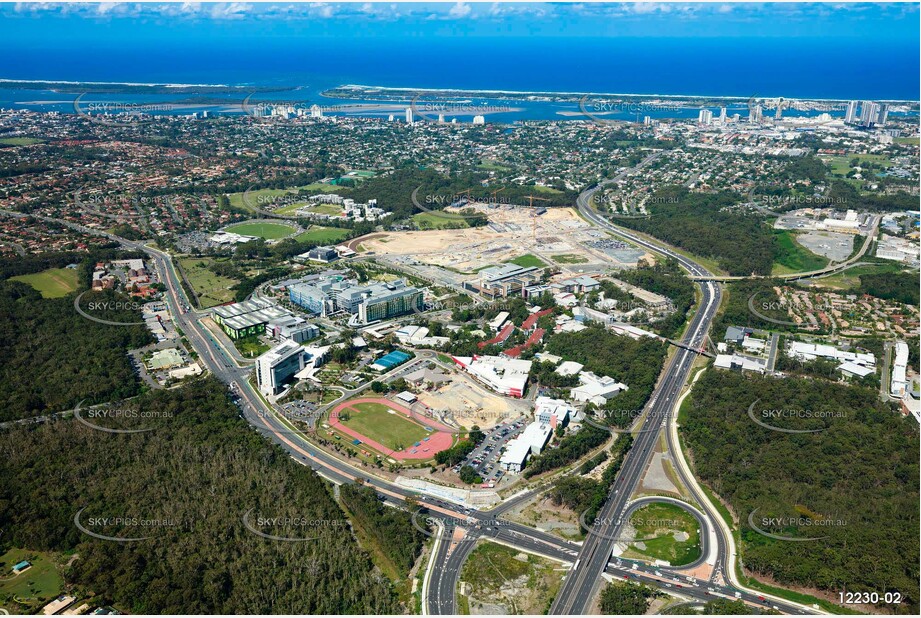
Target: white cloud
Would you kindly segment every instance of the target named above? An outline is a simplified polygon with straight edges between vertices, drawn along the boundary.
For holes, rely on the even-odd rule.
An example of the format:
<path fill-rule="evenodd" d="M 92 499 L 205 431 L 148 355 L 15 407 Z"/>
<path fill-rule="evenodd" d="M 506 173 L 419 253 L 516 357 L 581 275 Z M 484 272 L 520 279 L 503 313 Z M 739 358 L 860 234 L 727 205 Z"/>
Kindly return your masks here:
<path fill-rule="evenodd" d="M 211 6 L 210 15 L 213 19 L 221 20 L 244 19 L 252 10 L 252 4 L 241 2 L 231 2 L 229 3 L 218 3 Z"/>
<path fill-rule="evenodd" d="M 449 11 L 449 16 L 457 18 L 462 18 L 471 15 L 472 10 L 471 7 L 463 2 L 457 2 Z"/>

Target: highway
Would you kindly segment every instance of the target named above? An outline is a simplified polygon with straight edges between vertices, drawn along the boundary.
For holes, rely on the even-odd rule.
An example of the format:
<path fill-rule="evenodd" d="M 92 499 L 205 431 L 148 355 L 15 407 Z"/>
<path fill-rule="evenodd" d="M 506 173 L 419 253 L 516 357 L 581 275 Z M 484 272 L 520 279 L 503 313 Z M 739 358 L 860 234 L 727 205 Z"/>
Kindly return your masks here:
<path fill-rule="evenodd" d="M 673 407 L 686 381 L 696 356 L 689 348 L 703 349 L 710 325 L 720 304 L 721 289 L 710 280 L 698 283 L 701 295 L 700 304 L 681 342 L 687 346 L 679 348 L 669 362 L 647 405 L 644 430 L 637 433 L 633 446 L 627 455 L 611 493 L 598 515 L 598 533 L 587 536 L 579 556 L 578 565 L 570 571 L 551 609 L 551 614 L 583 614 L 589 608 L 600 583 L 602 575 L 614 549 L 614 539 L 618 537 L 626 505 L 641 479 L 660 435 L 660 431 L 667 423 Z M 576 203 L 580 214 L 594 224 L 655 253 L 673 258 L 692 275 L 705 276 L 709 274 L 704 268 L 677 253 L 644 240 L 638 236 L 615 227 L 600 215 L 591 205 L 592 195 L 616 178 L 600 184 L 580 194 Z M 657 153 L 646 158 L 640 165 L 644 165 L 655 158 Z"/>
<path fill-rule="evenodd" d="M 375 489 L 381 496 L 403 505 L 409 499 L 430 514 L 460 521 L 469 517 L 477 522 L 466 527 L 469 535 L 489 537 L 522 550 L 580 566 L 571 571 L 553 607 L 553 613 L 581 613 L 590 602 L 603 574 L 639 579 L 665 589 L 678 585 L 681 576 L 664 569 L 655 570 L 640 561 L 628 563 L 610 559 L 612 542 L 598 535 L 590 535 L 581 546 L 544 532 L 499 518 L 501 512 L 528 498 L 531 492 L 517 496 L 490 511 L 471 509 L 409 490 L 372 475 L 311 445 L 304 435 L 278 416 L 248 382 L 249 369 L 237 366 L 199 320 L 200 315 L 186 310 L 188 303 L 169 255 L 146 245 L 60 219 L 38 217 L 88 233 L 106 237 L 149 256 L 167 289 L 165 297 L 177 326 L 181 328 L 203 364 L 220 380 L 232 386 L 242 400 L 242 414 L 253 428 L 286 450 L 293 459 L 312 468 L 333 483 L 360 482 Z M 453 613 L 456 582 L 464 561 L 474 542 L 463 542 L 448 556 L 449 544 L 443 542 L 436 557 L 428 599 L 423 600 L 433 613 Z M 625 510 L 628 499 L 640 477 L 660 431 L 641 431 L 625 461 L 612 495 L 598 516 L 613 523 Z M 651 398 L 644 427 L 664 426 L 696 354 L 689 349 L 679 348 Z M 719 303 L 719 287 L 712 282 L 700 282 L 702 295 L 701 308 L 694 317 L 684 340 L 691 347 L 702 347 L 708 326 Z M 579 210 L 594 223 L 637 244 L 674 258 L 693 274 L 707 275 L 702 268 L 668 249 L 660 248 L 610 225 L 586 206 L 592 191 L 579 195 Z M 732 599 L 738 591 L 746 602 L 764 605 L 757 595 L 708 582 L 686 582 L 681 585 L 681 595 L 703 600 L 714 593 Z M 808 613 L 808 608 L 775 600 L 773 604 L 784 613 Z M 615 539 L 620 527 L 611 526 L 601 533 Z M 718 533 L 721 557 L 726 555 L 724 538 Z"/>
<path fill-rule="evenodd" d="M 647 405 L 643 430 L 639 431 L 608 498 L 597 517 L 600 522 L 586 538 L 579 553 L 578 560 L 567 576 L 550 610 L 551 614 L 584 614 L 589 610 L 602 580 L 602 574 L 608 569 L 615 543 L 629 510 L 628 501 L 639 483 L 662 431 L 667 427 L 666 435 L 669 450 L 676 461 L 684 459 L 676 438 L 674 409 L 697 354 L 694 350 L 704 348 L 709 328 L 720 304 L 722 290 L 705 268 L 667 247 L 648 241 L 636 234 L 613 225 L 591 206 L 594 193 L 632 170 L 627 170 L 617 177 L 598 184 L 579 195 L 577 205 L 580 214 L 591 223 L 650 251 L 676 260 L 697 282 L 700 293 L 699 306 L 682 340 L 686 347 L 679 347 L 667 366 Z M 682 466 L 676 466 L 684 483 L 698 503 L 703 506 L 716 542 L 711 580 L 731 581 L 731 535 L 718 522 L 719 514 L 714 511 L 694 480 Z M 811 608 L 771 598 L 770 605 L 785 613 L 811 613 Z M 738 595 L 748 602 L 763 604 L 762 596 L 730 586 L 725 588 L 726 596 L 733 599 Z M 655 153 L 643 160 L 637 167 L 645 166 L 660 154 Z M 707 587 L 718 589 L 716 582 Z"/>
<path fill-rule="evenodd" d="M 706 280 L 724 282 L 754 279 L 779 279 L 785 282 L 791 282 L 805 279 L 820 278 L 843 271 L 858 265 L 860 260 L 865 256 L 876 238 L 882 217 L 878 215 L 872 215 L 872 221 L 865 239 L 857 253 L 843 261 L 834 263 L 817 270 L 793 273 L 774 276 L 760 276 L 756 275 L 746 276 L 716 276 L 711 274 L 703 275 L 692 274 L 690 278 L 697 281 Z"/>

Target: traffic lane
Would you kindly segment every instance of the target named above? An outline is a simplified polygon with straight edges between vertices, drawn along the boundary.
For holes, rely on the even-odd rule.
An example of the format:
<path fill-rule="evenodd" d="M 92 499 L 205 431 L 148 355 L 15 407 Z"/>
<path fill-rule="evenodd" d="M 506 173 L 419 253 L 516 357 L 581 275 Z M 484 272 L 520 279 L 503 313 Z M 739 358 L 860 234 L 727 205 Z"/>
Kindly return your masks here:
<path fill-rule="evenodd" d="M 671 408 L 667 406 L 676 390 L 676 385 L 684 382 L 685 369 L 691 366 L 685 361 L 691 357 L 691 352 L 682 349 L 670 362 L 662 382 L 657 389 L 646 423 L 655 423 L 655 431 L 643 431 L 628 454 L 621 472 L 621 484 L 624 489 L 623 493 L 615 492 L 613 499 L 609 497 L 602 509 L 600 516 L 607 521 L 614 521 L 616 514 L 622 512 L 627 498 L 632 492 L 651 455 L 650 449 L 658 439 L 663 412 Z M 558 596 L 560 603 L 554 603 L 553 613 L 562 614 L 581 613 L 590 601 L 598 584 L 598 578 L 591 573 L 600 573 L 612 552 L 614 541 L 602 537 L 616 538 L 620 525 L 608 525 L 596 536 L 590 536 L 585 542 L 579 556 L 579 564 L 582 568 L 569 576 Z"/>
<path fill-rule="evenodd" d="M 453 533 L 453 526 L 445 525 L 443 529 L 443 537 L 440 544 L 433 564 L 434 568 L 431 577 L 428 590 L 429 598 L 424 600 L 428 604 L 429 612 L 435 614 L 442 614 L 453 613 L 453 607 L 449 606 L 445 608 L 445 597 L 443 593 L 444 585 L 443 579 L 444 575 L 444 566 L 447 562 L 447 557 L 450 546 L 449 540 Z M 452 593 L 449 603 L 453 605 L 453 595 Z"/>
<path fill-rule="evenodd" d="M 347 482 L 350 480 L 354 480 L 354 477 L 349 477 L 344 475 L 338 474 L 338 469 L 334 468 L 331 472 L 336 475 L 340 482 Z M 543 543 L 533 545 L 534 548 L 540 551 L 545 551 L 549 544 L 545 542 Z M 209 348 L 209 352 L 213 361 L 217 362 L 217 361 L 210 349 L 210 347 L 202 336 L 201 338 L 205 348 Z M 518 538 L 512 539 L 520 542 L 527 538 L 520 532 L 513 535 Z M 278 436 L 275 436 L 274 432 L 270 432 L 276 439 L 275 441 L 280 443 L 286 446 L 291 447 L 285 440 L 277 440 Z M 448 510 L 446 514 L 454 515 L 458 515 L 457 510 Z M 167 276 L 172 279 L 170 269 L 164 267 L 164 271 L 168 273 Z M 180 301 L 176 296 L 174 291 L 173 295 L 177 305 L 178 305 Z M 288 448 L 295 453 L 298 453 L 300 449 L 294 448 Z M 260 415 L 259 420 L 265 420 Z M 306 457 L 302 455 L 302 459 L 306 460 Z M 431 505 L 434 507 L 438 508 L 438 505 Z M 199 328 L 194 328 L 196 332 Z M 195 327 L 199 327 L 196 323 Z M 171 285 L 170 287 L 175 290 Z M 333 463 L 338 463 L 334 461 Z"/>
<path fill-rule="evenodd" d="M 153 255 L 153 259 L 159 263 L 166 278 L 172 285 L 167 287 L 171 293 L 174 307 L 174 314 L 180 322 L 190 326 L 193 331 L 198 335 L 198 324 L 196 324 L 194 318 L 188 320 L 184 320 L 180 318 L 184 313 L 182 310 L 182 301 L 178 298 L 177 290 L 179 287 L 175 280 L 175 274 L 169 266 L 172 264 L 162 263 L 169 260 L 157 260 L 157 255 L 148 247 L 139 245 L 132 243 L 124 243 L 143 250 L 148 253 Z M 302 449 L 297 448 L 287 440 L 283 439 L 265 423 L 266 417 L 263 415 L 256 415 L 258 420 L 265 424 L 269 435 L 277 442 L 281 444 L 294 453 L 303 453 Z M 198 340 L 208 352 L 215 366 L 223 364 L 225 368 L 229 368 L 229 365 L 225 363 L 219 363 L 211 350 L 204 336 L 199 335 Z M 355 478 L 344 475 L 338 475 L 339 481 L 346 482 Z M 338 469 L 335 465 L 341 463 L 333 460 L 333 464 L 332 473 L 338 473 Z M 457 511 L 448 511 L 454 515 Z M 306 456 L 302 455 L 302 459 L 306 460 Z M 397 495 L 398 499 L 402 495 Z"/>

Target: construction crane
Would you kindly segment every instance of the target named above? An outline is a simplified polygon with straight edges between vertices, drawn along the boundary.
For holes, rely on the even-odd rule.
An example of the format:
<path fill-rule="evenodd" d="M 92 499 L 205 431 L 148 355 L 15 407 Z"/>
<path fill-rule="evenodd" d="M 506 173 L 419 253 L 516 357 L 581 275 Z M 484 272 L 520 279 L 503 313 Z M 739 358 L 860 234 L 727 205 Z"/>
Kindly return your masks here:
<path fill-rule="evenodd" d="M 505 186 L 500 188 L 494 191 L 490 192 L 490 194 L 492 197 L 492 203 L 494 203 L 498 204 L 497 194 L 500 192 L 505 190 Z"/>
<path fill-rule="evenodd" d="M 531 195 L 527 195 L 522 197 L 529 198 L 529 207 L 532 212 L 532 226 L 533 238 L 536 246 L 537 237 L 536 239 L 536 222 L 538 214 L 534 206 L 534 200 L 548 202 L 552 200 L 545 198 L 543 198 Z"/>

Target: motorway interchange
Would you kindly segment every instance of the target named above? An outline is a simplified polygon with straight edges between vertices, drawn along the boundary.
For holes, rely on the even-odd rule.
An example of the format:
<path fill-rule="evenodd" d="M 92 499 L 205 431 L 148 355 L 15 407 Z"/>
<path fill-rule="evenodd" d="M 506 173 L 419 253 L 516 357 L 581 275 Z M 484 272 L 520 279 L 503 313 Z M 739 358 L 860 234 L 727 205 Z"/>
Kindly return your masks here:
<path fill-rule="evenodd" d="M 793 614 L 823 613 L 816 609 L 743 588 L 735 575 L 735 551 L 731 532 L 699 487 L 679 450 L 674 412 L 699 350 L 704 347 L 709 327 L 720 304 L 721 288 L 704 268 L 672 250 L 611 224 L 590 206 L 593 193 L 617 178 L 587 189 L 578 198 L 577 207 L 584 219 L 616 236 L 658 254 L 673 258 L 696 280 L 700 293 L 698 309 L 686 332 L 683 343 L 671 358 L 647 405 L 642 425 L 596 522 L 583 542 L 575 543 L 530 527 L 500 518 L 503 513 L 531 499 L 548 486 L 525 491 L 488 510 L 474 509 L 392 484 L 314 447 L 300 431 L 278 415 L 248 382 L 249 366 L 240 366 L 199 321 L 200 316 L 190 309 L 169 255 L 143 244 L 80 226 L 81 231 L 104 235 L 132 249 L 144 251 L 152 259 L 167 289 L 166 298 L 175 319 L 204 364 L 219 379 L 232 387 L 245 417 L 255 429 L 286 450 L 297 461 L 312 468 L 329 481 L 339 484 L 359 481 L 375 489 L 389 504 L 405 509 L 408 501 L 425 511 L 428 518 L 440 519 L 423 585 L 423 613 L 456 614 L 456 589 L 463 563 L 480 537 L 571 565 L 552 607 L 551 614 L 587 614 L 605 577 L 637 580 L 686 600 L 703 602 L 718 597 L 740 599 L 751 606 Z M 624 520 L 648 500 L 630 500 L 663 431 L 680 479 L 701 509 L 682 503 L 701 523 L 702 562 L 710 567 L 708 578 L 694 577 L 679 569 L 658 568 L 640 560 L 623 560 L 611 556 Z M 637 169 L 656 159 L 655 153 L 638 164 Z M 72 223 L 55 219 L 57 223 L 75 227 Z"/>

